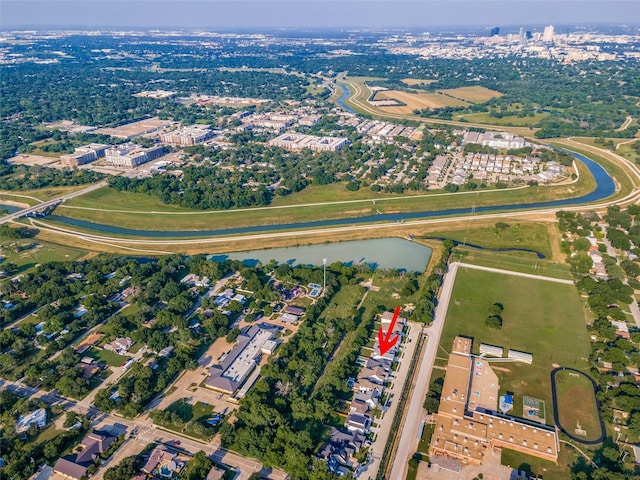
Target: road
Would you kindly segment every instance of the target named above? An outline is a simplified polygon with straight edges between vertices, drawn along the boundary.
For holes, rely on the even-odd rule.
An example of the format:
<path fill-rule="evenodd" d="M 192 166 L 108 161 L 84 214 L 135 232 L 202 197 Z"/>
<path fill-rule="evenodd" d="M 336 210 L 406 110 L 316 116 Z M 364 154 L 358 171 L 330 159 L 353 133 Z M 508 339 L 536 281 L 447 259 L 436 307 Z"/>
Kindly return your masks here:
<path fill-rule="evenodd" d="M 399 404 L 399 400 L 407 378 L 408 371 L 421 331 L 421 325 L 414 322 L 407 322 L 409 331 L 402 344 L 400 350 L 403 354 L 398 371 L 393 374 L 395 378 L 393 378 L 391 387 L 386 389 L 385 393 L 390 401 L 382 419 L 376 421 L 380 425 L 377 430 L 375 440 L 370 448 L 371 455 L 371 459 L 361 471 L 359 478 L 375 478 L 378 473 L 381 458 L 384 452 L 388 437 L 391 432 L 391 426 Z"/>
<path fill-rule="evenodd" d="M 64 201 L 90 192 L 108 185 L 106 181 L 101 181 L 84 188 L 61 196 L 38 204 L 34 206 L 28 207 L 0 218 L 0 225 L 6 223 L 10 222 L 47 207 L 52 206 Z"/>
<path fill-rule="evenodd" d="M 402 479 L 406 477 L 408 461 L 418 448 L 421 421 L 427 415 L 422 406 L 427 393 L 433 367 L 436 358 L 456 276 L 459 268 L 468 268 L 533 279 L 573 285 L 573 281 L 481 266 L 457 262 L 450 264 L 442 285 L 438 299 L 438 303 L 434 313 L 434 319 L 430 327 L 426 328 L 425 332 L 428 336 L 426 348 L 419 367 L 419 372 L 415 382 L 415 386 L 408 404 L 408 408 L 404 423 L 400 429 L 401 435 L 390 476 L 391 479 Z"/>

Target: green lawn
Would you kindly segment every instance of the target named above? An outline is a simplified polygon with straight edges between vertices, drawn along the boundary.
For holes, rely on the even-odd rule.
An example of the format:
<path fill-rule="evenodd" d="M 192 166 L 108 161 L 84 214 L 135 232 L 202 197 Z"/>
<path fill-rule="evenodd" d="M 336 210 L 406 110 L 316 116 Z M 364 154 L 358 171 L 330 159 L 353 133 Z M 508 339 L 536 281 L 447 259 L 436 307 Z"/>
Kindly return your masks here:
<path fill-rule="evenodd" d="M 23 273 L 32 269 L 38 264 L 42 264 L 53 261 L 75 261 L 85 256 L 87 251 L 79 249 L 42 241 L 35 239 L 8 239 L 0 236 L 0 255 L 5 257 L 4 261 L 13 263 L 18 266 L 18 273 Z"/>
<path fill-rule="evenodd" d="M 181 399 L 170 405 L 165 411 L 176 415 L 175 421 L 160 421 L 154 420 L 155 423 L 167 429 L 205 440 L 210 440 L 216 433 L 220 424 L 215 427 L 208 426 L 204 423 L 206 419 L 212 416 L 215 412 L 213 407 L 202 402 L 198 402 L 194 405 L 189 404 L 186 399 Z"/>
<path fill-rule="evenodd" d="M 469 222 L 468 228 L 464 230 L 459 229 L 454 231 L 440 230 L 434 236 L 451 239 L 457 241 L 481 246 L 485 248 L 520 248 L 534 250 L 542 253 L 547 258 L 551 257 L 551 249 L 548 226 L 542 223 L 510 223 L 510 227 L 505 230 L 498 230 L 493 226 L 475 226 L 474 222 Z"/>
<path fill-rule="evenodd" d="M 129 359 L 129 357 L 121 355 L 99 348 L 94 347 L 84 354 L 94 359 L 98 362 L 104 362 L 108 365 L 114 367 L 119 367 Z"/>
<path fill-rule="evenodd" d="M 513 271 L 570 280 L 572 276 L 568 265 L 547 260 L 538 259 L 533 253 L 521 252 L 497 252 L 475 249 L 461 246 L 454 249 L 454 259 L 467 263 L 496 268 L 501 268 Z"/>
<path fill-rule="evenodd" d="M 533 354 L 533 364 L 509 363 L 499 365 L 503 370 L 495 371 L 500 380 L 500 394 L 510 391 L 515 393 L 514 415 L 522 416 L 522 396 L 527 395 L 544 400 L 546 404 L 546 422 L 553 423 L 550 381 L 550 373 L 554 364 L 588 370 L 589 338 L 586 328 L 586 317 L 575 286 L 463 268 L 458 272 L 440 345 L 445 351 L 450 351 L 453 339 L 457 334 L 474 337 L 473 350 L 477 354 L 481 342 L 502 346 L 506 351 L 511 348 Z M 495 301 L 504 305 L 502 330 L 492 330 L 485 325 L 488 309 Z"/>
<path fill-rule="evenodd" d="M 389 311 L 394 311 L 397 306 L 403 306 L 410 303 L 415 304 L 420 294 L 420 289 L 415 293 L 407 297 L 399 296 L 406 279 L 401 276 L 385 276 L 378 274 L 373 276 L 373 286 L 379 288 L 379 291 L 370 290 L 363 305 L 365 308 L 374 309 L 378 306 L 382 306 Z M 423 282 L 423 277 L 418 277 L 419 287 L 422 288 Z M 375 328 L 380 327 L 378 322 Z"/>

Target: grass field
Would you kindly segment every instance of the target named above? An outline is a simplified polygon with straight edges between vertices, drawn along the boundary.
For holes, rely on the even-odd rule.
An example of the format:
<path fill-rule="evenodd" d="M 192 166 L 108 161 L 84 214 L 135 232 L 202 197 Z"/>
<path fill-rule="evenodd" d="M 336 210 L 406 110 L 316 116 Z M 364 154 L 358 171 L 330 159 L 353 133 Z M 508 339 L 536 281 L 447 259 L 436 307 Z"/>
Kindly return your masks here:
<path fill-rule="evenodd" d="M 589 339 L 585 325 L 587 320 L 575 286 L 494 273 L 461 268 L 458 273 L 453 290 L 440 346 L 449 352 L 455 335 L 466 335 L 474 338 L 474 352 L 478 352 L 481 341 L 488 343 L 533 354 L 533 364 L 510 363 L 502 364 L 496 372 L 500 380 L 500 393 L 515 392 L 514 412 L 522 412 L 522 396 L 527 395 L 545 400 L 547 409 L 547 423 L 553 423 L 550 380 L 550 373 L 555 365 L 568 366 L 580 369 L 588 368 Z M 489 308 L 495 301 L 504 304 L 503 328 L 498 330 L 489 329 L 485 324 Z"/>
<path fill-rule="evenodd" d="M 479 227 L 470 222 L 468 228 L 463 230 L 453 230 L 455 231 L 443 230 L 438 232 L 437 236 L 449 239 L 481 246 L 485 248 L 519 248 L 535 250 L 540 252 L 547 258 L 551 257 L 552 253 L 549 236 L 548 225 L 543 223 L 520 223 L 512 224 L 507 230 L 498 230 L 493 226 L 485 226 Z"/>
<path fill-rule="evenodd" d="M 33 269 L 36 265 L 52 261 L 75 261 L 85 256 L 88 251 L 32 239 L 8 239 L 0 236 L 0 255 L 5 257 L 5 262 L 10 262 L 15 264 L 19 267 L 17 273 L 23 273 Z"/>
<path fill-rule="evenodd" d="M 622 156 L 627 159 L 634 162 L 640 162 L 640 156 L 632 146 L 636 144 L 640 143 L 640 140 L 636 140 L 635 142 L 623 144 L 617 148 L 615 153 Z"/>
<path fill-rule="evenodd" d="M 473 103 L 483 103 L 493 98 L 500 97 L 504 95 L 500 92 L 480 86 L 474 86 L 470 87 L 463 87 L 452 89 L 441 90 L 440 92 L 442 93 L 463 101 Z"/>
<path fill-rule="evenodd" d="M 215 412 L 214 408 L 207 404 L 201 402 L 197 402 L 193 405 L 189 404 L 186 399 L 181 399 L 168 406 L 166 411 L 174 413 L 182 423 L 164 422 L 154 422 L 167 429 L 205 440 L 209 440 L 214 436 L 217 431 L 218 427 L 207 427 L 202 424 L 207 418 L 212 416 Z"/>
<path fill-rule="evenodd" d="M 440 108 L 446 106 L 467 106 L 466 102 L 437 93 L 414 93 L 397 90 L 386 90 L 378 92 L 376 96 L 376 100 L 391 99 L 395 99 L 407 105 L 401 106 L 381 106 L 380 109 L 392 113 L 402 113 L 411 114 L 416 109 L 425 109 Z"/>
<path fill-rule="evenodd" d="M 453 257 L 457 260 L 476 265 L 507 269 L 512 271 L 538 275 L 569 280 L 573 278 L 568 265 L 564 263 L 560 263 L 547 260 L 538 259 L 534 254 L 523 252 L 498 252 L 474 249 L 460 246 L 455 248 Z"/>
<path fill-rule="evenodd" d="M 431 79 L 424 79 L 410 78 L 406 78 L 401 80 L 405 84 L 410 86 L 423 84 L 427 85 L 431 83 L 433 83 L 437 80 Z"/>
<path fill-rule="evenodd" d="M 481 123 L 490 125 L 509 126 L 524 126 L 533 127 L 539 123 L 543 119 L 547 118 L 550 114 L 546 113 L 536 113 L 532 116 L 520 117 L 517 115 L 506 115 L 501 118 L 497 118 L 490 116 L 490 114 L 486 112 L 480 112 L 476 113 L 467 113 L 454 115 L 454 120 L 465 121 L 476 123 Z"/>
<path fill-rule="evenodd" d="M 596 400 L 591 382 L 583 375 L 566 370 L 556 372 L 555 378 L 559 421 L 566 431 L 578 438 L 588 441 L 597 440 L 601 435 L 601 431 Z M 579 434 L 577 430 L 582 430 L 584 434 Z"/>

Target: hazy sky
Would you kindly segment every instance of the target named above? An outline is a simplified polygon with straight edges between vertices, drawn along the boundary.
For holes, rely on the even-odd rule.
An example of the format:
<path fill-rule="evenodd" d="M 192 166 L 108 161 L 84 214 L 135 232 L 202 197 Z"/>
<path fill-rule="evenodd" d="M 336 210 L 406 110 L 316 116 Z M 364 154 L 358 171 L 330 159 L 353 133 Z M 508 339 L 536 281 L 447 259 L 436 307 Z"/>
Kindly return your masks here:
<path fill-rule="evenodd" d="M 151 28 L 156 27 L 264 28 L 277 27 L 413 27 L 518 25 L 554 23 L 559 24 L 640 24 L 640 0 L 425 0 L 421 1 L 359 0 L 193 0 L 0 0 L 0 28 L 4 30 L 21 26 L 44 27 L 106 27 L 110 26 Z"/>

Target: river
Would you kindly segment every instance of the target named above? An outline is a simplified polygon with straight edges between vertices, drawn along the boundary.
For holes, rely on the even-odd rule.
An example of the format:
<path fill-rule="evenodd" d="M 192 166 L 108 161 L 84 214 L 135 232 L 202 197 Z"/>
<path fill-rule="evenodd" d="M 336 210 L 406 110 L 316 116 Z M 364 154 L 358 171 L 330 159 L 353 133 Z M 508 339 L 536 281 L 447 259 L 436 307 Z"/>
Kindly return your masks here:
<path fill-rule="evenodd" d="M 236 235 L 258 233 L 270 231 L 295 230 L 310 228 L 320 228 L 344 225 L 354 225 L 378 222 L 401 222 L 409 220 L 477 213 L 561 207 L 576 205 L 593 202 L 605 199 L 615 192 L 615 185 L 613 180 L 600 165 L 586 157 L 576 153 L 575 156 L 585 164 L 595 179 L 597 184 L 596 188 L 590 193 L 579 197 L 543 202 L 460 208 L 433 211 L 372 215 L 349 218 L 343 218 L 295 223 L 288 223 L 272 225 L 262 225 L 208 230 L 188 231 L 160 231 L 131 229 L 80 220 L 53 214 L 45 218 L 52 222 L 73 226 L 101 233 L 137 237 L 166 238 L 203 237 L 226 235 Z"/>
<path fill-rule="evenodd" d="M 350 107 L 345 104 L 345 100 L 350 96 L 350 94 L 349 90 L 346 85 L 335 83 L 336 88 L 342 89 L 342 93 L 343 92 L 341 96 L 336 102 L 338 106 L 351 113 L 356 114 L 357 112 Z"/>
<path fill-rule="evenodd" d="M 279 264 L 286 263 L 292 266 L 301 264 L 310 265 L 322 265 L 322 259 L 326 258 L 328 264 L 339 261 L 349 266 L 359 264 L 367 264 L 372 270 L 379 269 L 394 269 L 411 272 L 424 272 L 432 252 L 430 248 L 410 241 L 398 238 L 368 240 L 336 242 L 305 246 L 254 250 L 214 255 L 209 258 L 218 261 L 223 261 L 228 258 L 242 261 L 249 266 L 254 266 L 259 262 L 265 264 L 272 260 L 276 260 Z"/>

